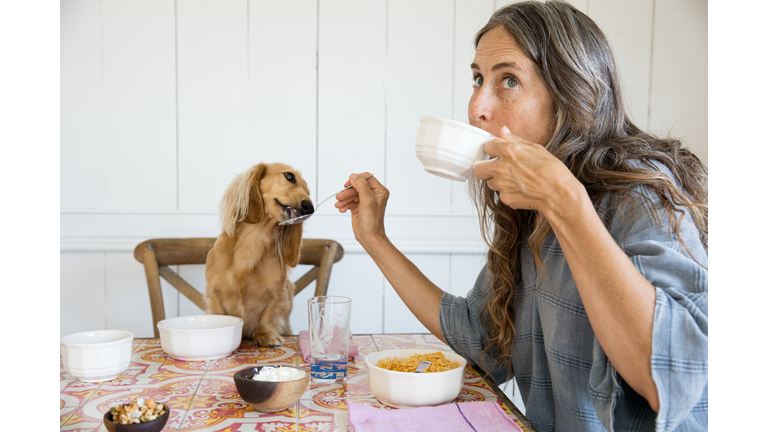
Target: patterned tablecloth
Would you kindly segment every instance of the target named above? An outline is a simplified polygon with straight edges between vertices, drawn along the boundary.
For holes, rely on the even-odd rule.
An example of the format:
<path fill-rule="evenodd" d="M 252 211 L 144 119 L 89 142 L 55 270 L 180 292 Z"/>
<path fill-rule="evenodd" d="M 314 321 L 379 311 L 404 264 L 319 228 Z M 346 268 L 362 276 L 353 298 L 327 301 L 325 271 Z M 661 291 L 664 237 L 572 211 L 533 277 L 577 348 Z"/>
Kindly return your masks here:
<path fill-rule="evenodd" d="M 312 384 L 296 404 L 283 411 L 275 413 L 260 413 L 240 398 L 233 381 L 234 373 L 247 367 L 266 364 L 294 366 L 309 370 L 309 364 L 302 359 L 298 347 L 298 336 L 287 337 L 285 345 L 275 348 L 259 348 L 244 342 L 228 357 L 219 360 L 188 362 L 174 359 L 163 351 L 159 339 L 134 339 L 133 344 L 133 357 L 130 366 L 114 380 L 101 383 L 82 383 L 60 366 L 60 431 L 107 431 L 102 422 L 103 414 L 111 407 L 119 403 L 127 403 L 139 397 L 151 397 L 171 408 L 170 418 L 162 431 L 255 431 L 272 432 L 347 431 L 347 403 L 352 401 L 371 405 L 383 409 L 394 409 L 380 403 L 368 388 L 363 360 L 366 355 L 376 351 L 397 348 L 422 348 L 450 351 L 448 347 L 433 335 L 353 335 L 353 341 L 358 345 L 360 354 L 349 362 L 349 374 L 346 384 Z M 502 393 L 497 394 L 498 388 L 487 382 L 473 369 L 467 366 L 463 389 L 454 402 L 493 401 L 499 403 L 507 414 L 526 431 L 532 430 L 528 422 Z"/>

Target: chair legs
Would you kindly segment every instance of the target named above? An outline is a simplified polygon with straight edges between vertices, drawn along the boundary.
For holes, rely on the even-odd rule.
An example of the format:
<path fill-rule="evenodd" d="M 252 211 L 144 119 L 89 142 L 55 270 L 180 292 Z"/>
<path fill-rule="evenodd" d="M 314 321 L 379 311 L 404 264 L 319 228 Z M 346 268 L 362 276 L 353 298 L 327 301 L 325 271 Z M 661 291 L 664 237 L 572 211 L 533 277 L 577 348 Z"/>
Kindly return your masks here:
<path fill-rule="evenodd" d="M 332 265 L 338 250 L 338 244 L 332 241 L 330 244 L 326 244 L 319 268 L 316 285 L 315 296 L 326 296 L 330 277 Z"/>

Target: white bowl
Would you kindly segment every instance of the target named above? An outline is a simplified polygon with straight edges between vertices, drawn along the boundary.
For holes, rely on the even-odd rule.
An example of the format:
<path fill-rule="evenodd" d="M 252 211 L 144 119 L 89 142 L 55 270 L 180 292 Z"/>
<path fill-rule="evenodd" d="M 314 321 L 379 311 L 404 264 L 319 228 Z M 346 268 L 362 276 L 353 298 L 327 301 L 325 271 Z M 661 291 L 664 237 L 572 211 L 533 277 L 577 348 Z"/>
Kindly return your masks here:
<path fill-rule="evenodd" d="M 121 330 L 99 330 L 76 333 L 65 336 L 60 339 L 63 365 L 68 372 L 83 382 L 100 382 L 112 380 L 120 373 L 126 370 L 131 361 L 133 333 Z"/>
<path fill-rule="evenodd" d="M 408 358 L 415 354 L 424 354 L 438 352 L 434 349 L 394 349 L 369 354 L 364 360 L 370 389 L 381 403 L 398 408 L 404 408 L 440 405 L 451 401 L 457 397 L 461 391 L 463 385 L 465 368 L 467 363 L 465 359 L 459 355 L 451 352 L 441 351 L 450 362 L 459 362 L 459 367 L 444 372 L 412 373 L 386 370 L 375 365 L 381 360 L 394 357 L 401 360 Z"/>
<path fill-rule="evenodd" d="M 415 151 L 418 158 L 422 163 L 426 171 L 438 176 L 455 181 L 464 181 L 474 174 L 474 167 L 479 163 L 489 159 L 484 150 L 485 143 L 496 137 L 491 134 L 471 125 L 452 120 L 430 116 L 422 116 L 416 139 Z"/>
<path fill-rule="evenodd" d="M 223 315 L 195 315 L 193 316 L 183 316 L 160 321 L 157 325 L 163 350 L 176 359 L 187 361 L 213 360 L 223 358 L 232 353 L 240 344 L 242 337 L 243 320 L 238 317 Z"/>

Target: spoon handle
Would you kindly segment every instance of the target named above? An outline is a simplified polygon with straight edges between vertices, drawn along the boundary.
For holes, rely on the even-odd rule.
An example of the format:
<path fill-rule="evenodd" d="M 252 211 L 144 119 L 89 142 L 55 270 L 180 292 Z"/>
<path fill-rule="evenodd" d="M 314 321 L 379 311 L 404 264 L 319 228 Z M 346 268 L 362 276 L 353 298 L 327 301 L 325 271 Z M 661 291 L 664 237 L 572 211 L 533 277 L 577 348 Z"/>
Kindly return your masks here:
<path fill-rule="evenodd" d="M 429 361 L 428 361 L 425 360 L 420 362 L 415 371 L 415 373 L 421 373 L 427 369 L 432 363 Z"/>
<path fill-rule="evenodd" d="M 352 187 L 351 183 L 350 185 L 328 197 L 318 203 L 315 207 L 316 208 L 317 208 L 323 203 L 327 201 L 331 198 L 340 193 L 348 189 L 352 188 Z M 366 180 L 373 176 L 373 173 L 368 176 L 364 179 Z"/>

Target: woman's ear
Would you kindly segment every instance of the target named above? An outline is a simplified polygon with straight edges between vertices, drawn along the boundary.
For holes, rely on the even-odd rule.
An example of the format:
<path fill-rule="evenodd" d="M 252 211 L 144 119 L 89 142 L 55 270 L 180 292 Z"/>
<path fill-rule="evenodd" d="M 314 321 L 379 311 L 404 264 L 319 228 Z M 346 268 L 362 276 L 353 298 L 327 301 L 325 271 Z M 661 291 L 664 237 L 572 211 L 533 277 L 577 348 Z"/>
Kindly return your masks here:
<path fill-rule="evenodd" d="M 286 225 L 283 231 L 283 236 L 282 247 L 284 261 L 288 266 L 292 268 L 297 266 L 299 261 L 301 249 L 303 228 L 303 224 L 295 224 L 293 225 Z"/>
<path fill-rule="evenodd" d="M 222 225 L 222 229 L 229 237 L 234 238 L 237 223 L 243 221 L 250 223 L 257 223 L 263 218 L 264 210 L 261 193 L 259 186 L 260 181 L 266 171 L 266 165 L 262 163 L 254 166 L 246 172 L 240 174 L 234 179 L 225 192 L 219 206 Z"/>

